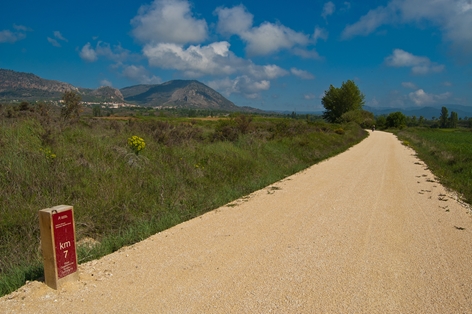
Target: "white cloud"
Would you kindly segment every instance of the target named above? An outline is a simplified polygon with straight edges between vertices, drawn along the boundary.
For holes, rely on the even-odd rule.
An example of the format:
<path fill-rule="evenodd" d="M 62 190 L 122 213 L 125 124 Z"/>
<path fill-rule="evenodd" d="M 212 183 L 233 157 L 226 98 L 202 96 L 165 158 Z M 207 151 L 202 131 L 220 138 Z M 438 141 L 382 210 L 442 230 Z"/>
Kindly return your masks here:
<path fill-rule="evenodd" d="M 57 47 L 61 47 L 61 46 L 58 42 L 58 41 L 52 38 L 48 37 L 47 38 L 48 42 L 52 44 L 53 46 Z"/>
<path fill-rule="evenodd" d="M 0 31 L 0 43 L 13 43 L 20 40 L 24 39 L 27 36 L 23 33 L 19 32 L 12 32 L 9 30 L 2 30 L 4 31 Z"/>
<path fill-rule="evenodd" d="M 302 79 L 308 80 L 312 80 L 315 78 L 314 75 L 306 71 L 295 68 L 291 68 L 291 73 L 296 76 Z"/>
<path fill-rule="evenodd" d="M 110 80 L 104 79 L 100 81 L 100 85 L 103 86 L 107 86 L 111 87 L 112 86 L 112 82 L 108 81 Z"/>
<path fill-rule="evenodd" d="M 328 16 L 333 14 L 335 11 L 335 4 L 331 1 L 324 4 L 323 9 L 321 16 L 326 20 Z"/>
<path fill-rule="evenodd" d="M 284 49 L 290 50 L 295 47 L 300 46 L 304 47 L 310 43 L 310 37 L 300 32 L 297 32 L 283 25 L 266 22 L 257 27 L 252 26 L 253 16 L 242 4 L 231 8 L 225 8 L 221 7 L 214 11 L 218 17 L 217 31 L 226 36 L 237 35 L 247 44 L 246 51 L 249 55 L 266 55 L 274 53 Z"/>
<path fill-rule="evenodd" d="M 130 55 L 129 51 L 121 47 L 121 45 L 117 45 L 112 47 L 109 43 L 105 43 L 100 41 L 98 41 L 94 49 L 89 42 L 83 46 L 79 54 L 82 59 L 89 62 L 93 62 L 97 60 L 99 56 L 103 56 L 108 59 L 118 63 L 121 63 L 128 59 Z"/>
<path fill-rule="evenodd" d="M 403 82 L 401 83 L 403 87 L 411 89 L 417 89 L 417 87 L 414 83 L 410 82 Z"/>
<path fill-rule="evenodd" d="M 260 98 L 260 92 L 268 90 L 270 87 L 270 81 L 266 80 L 260 80 L 258 81 L 246 75 L 242 75 L 237 77 L 233 79 L 227 78 L 221 80 L 217 80 L 209 82 L 208 85 L 214 89 L 222 91 L 222 93 L 229 97 L 232 94 L 240 94 L 247 98 L 251 99 L 255 99 Z"/>
<path fill-rule="evenodd" d="M 57 47 L 61 47 L 61 45 L 58 41 L 57 39 L 61 40 L 62 41 L 68 42 L 68 40 L 62 36 L 62 34 L 58 31 L 54 31 L 53 34 L 56 39 L 49 37 L 47 37 L 48 42 L 52 44 L 53 46 Z"/>
<path fill-rule="evenodd" d="M 32 29 L 28 27 L 21 25 L 13 24 L 13 27 L 15 30 L 23 32 L 32 31 Z"/>
<path fill-rule="evenodd" d="M 448 81 L 445 81 L 441 84 L 448 87 L 449 87 L 453 85 L 452 83 Z"/>
<path fill-rule="evenodd" d="M 141 84 L 159 84 L 163 81 L 158 77 L 152 74 L 142 66 L 140 66 L 130 65 L 125 67 L 122 73 L 124 76 L 128 78 Z"/>
<path fill-rule="evenodd" d="M 182 71 L 185 76 L 190 77 L 198 77 L 206 75 L 219 75 L 221 76 L 239 73 L 246 74 L 256 79 L 274 79 L 288 74 L 287 71 L 275 65 L 258 66 L 248 60 L 237 57 L 234 53 L 229 50 L 230 44 L 225 41 L 212 43 L 206 46 L 196 45 L 198 46 L 191 45 L 186 49 L 181 46 L 174 44 L 166 44 L 146 45 L 143 50 L 144 55 L 147 57 L 151 66 Z"/>
<path fill-rule="evenodd" d="M 197 77 L 205 75 L 228 75 L 234 73 L 238 62 L 242 62 L 229 49 L 229 43 L 224 41 L 222 42 L 216 42 L 206 46 L 196 46 L 192 45 L 185 49 L 181 46 L 169 43 L 161 43 L 154 45 L 148 44 L 143 49 L 143 53 L 148 59 L 151 66 L 182 71 L 187 77 Z"/>
<path fill-rule="evenodd" d="M 106 58 L 116 62 L 122 62 L 126 60 L 130 55 L 129 51 L 121 47 L 121 45 L 116 45 L 112 47 L 109 43 L 106 43 L 99 41 L 96 46 L 96 51 L 97 55 L 101 56 L 105 56 Z"/>
<path fill-rule="evenodd" d="M 308 93 L 310 94 L 305 94 L 304 97 L 305 100 L 312 100 L 316 98 L 316 95 L 312 93 Z"/>
<path fill-rule="evenodd" d="M 401 23 L 421 23 L 425 21 L 430 22 L 439 27 L 443 35 L 443 39 L 447 42 L 451 42 L 454 49 L 464 55 L 470 55 L 472 52 L 472 22 L 472 2 L 469 0 L 441 0 L 429 1 L 426 5 L 424 0 L 391 0 L 386 7 L 380 6 L 378 8 L 371 10 L 365 15 L 360 18 L 358 22 L 347 26 L 341 35 L 345 39 L 360 35 L 367 36 L 383 25 Z"/>
<path fill-rule="evenodd" d="M 204 41 L 207 37 L 208 26 L 205 20 L 200 20 L 193 17 L 189 2 L 185 0 L 155 0 L 152 4 L 142 6 L 139 10 L 138 15 L 131 20 L 131 23 L 134 28 L 132 32 L 135 38 L 144 43 L 170 43 L 179 44 L 198 43 Z"/>
<path fill-rule="evenodd" d="M 294 48 L 292 51 L 293 54 L 303 58 L 306 59 L 315 59 L 320 60 L 325 59 L 319 55 L 317 51 L 298 48 Z"/>
<path fill-rule="evenodd" d="M 82 59 L 88 62 L 93 62 L 97 60 L 98 58 L 97 54 L 93 48 L 91 48 L 91 44 L 88 42 L 87 44 L 83 46 L 79 54 Z"/>
<path fill-rule="evenodd" d="M 69 41 L 65 38 L 63 36 L 60 31 L 54 31 L 54 37 L 58 39 L 63 41 L 67 42 Z"/>
<path fill-rule="evenodd" d="M 443 101 L 451 97 L 451 93 L 447 92 L 442 94 L 430 94 L 426 93 L 423 89 L 418 89 L 417 91 L 409 93 L 408 98 L 412 101 L 417 105 L 427 105 L 436 103 L 439 101 Z"/>
<path fill-rule="evenodd" d="M 386 7 L 381 6 L 373 10 L 371 10 L 365 15 L 361 17 L 359 21 L 351 25 L 346 26 L 342 33 L 342 38 L 347 39 L 358 35 L 365 36 L 369 35 L 379 27 L 385 24 L 393 22 L 395 15 L 395 9 L 393 5 L 390 4 Z"/>
<path fill-rule="evenodd" d="M 313 38 L 315 45 L 319 38 L 325 40 L 328 38 L 328 32 L 324 29 L 317 26 L 316 26 L 314 31 Z"/>
<path fill-rule="evenodd" d="M 284 49 L 290 49 L 296 46 L 306 46 L 309 42 L 309 37 L 305 34 L 293 31 L 293 30 L 282 25 L 265 22 L 261 26 L 252 28 L 250 31 L 241 34 L 242 39 L 247 42 L 246 52 L 250 55 L 266 55 L 274 53 Z"/>
<path fill-rule="evenodd" d="M 219 18 L 217 26 L 217 31 L 221 34 L 226 35 L 241 34 L 248 31 L 252 28 L 253 20 L 253 15 L 247 11 L 243 5 L 239 5 L 232 8 L 228 8 L 220 7 L 215 10 L 214 14 L 218 15 Z"/>
<path fill-rule="evenodd" d="M 393 54 L 385 58 L 386 65 L 394 67 L 411 67 L 412 73 L 418 75 L 432 73 L 442 72 L 444 69 L 444 65 L 441 65 L 431 62 L 429 58 L 420 56 L 416 56 L 412 54 L 401 49 L 394 49 Z"/>

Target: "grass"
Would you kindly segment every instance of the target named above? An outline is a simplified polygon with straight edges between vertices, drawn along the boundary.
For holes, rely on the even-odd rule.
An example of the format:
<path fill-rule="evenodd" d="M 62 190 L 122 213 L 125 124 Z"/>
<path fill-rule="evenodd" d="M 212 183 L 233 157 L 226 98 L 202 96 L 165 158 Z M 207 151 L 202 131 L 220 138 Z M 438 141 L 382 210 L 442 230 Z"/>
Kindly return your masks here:
<path fill-rule="evenodd" d="M 409 128 L 396 132 L 402 142 L 407 142 L 417 153 L 419 158 L 423 160 L 434 174 L 438 177 L 443 185 L 456 191 L 461 194 L 464 200 L 470 204 L 472 201 L 472 132 L 468 129 L 441 129 L 419 128 Z"/>
<path fill-rule="evenodd" d="M 334 125 L 282 118 L 238 117 L 226 120 L 195 120 L 168 118 L 153 118 L 126 120 L 101 120 L 84 117 L 77 123 L 62 121 L 53 110 L 13 114 L 0 116 L 0 296 L 13 291 L 29 280 L 38 279 L 42 276 L 38 215 L 38 210 L 62 204 L 74 206 L 77 240 L 89 238 L 99 242 L 96 246 L 78 245 L 78 258 L 80 263 L 98 258 L 146 238 L 151 235 L 223 205 L 343 151 L 365 138 L 366 132 L 356 125 Z M 147 146 L 137 155 L 128 147 L 127 139 L 133 135 L 143 138 Z"/>

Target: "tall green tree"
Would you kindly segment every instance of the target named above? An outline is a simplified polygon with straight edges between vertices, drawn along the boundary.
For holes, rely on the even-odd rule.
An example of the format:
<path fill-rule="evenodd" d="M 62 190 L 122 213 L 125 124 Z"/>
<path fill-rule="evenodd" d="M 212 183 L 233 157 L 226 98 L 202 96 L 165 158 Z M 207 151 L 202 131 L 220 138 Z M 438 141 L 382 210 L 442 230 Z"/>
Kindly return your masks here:
<path fill-rule="evenodd" d="M 439 119 L 439 126 L 442 128 L 446 128 L 448 125 L 448 110 L 447 108 L 443 106 L 441 109 L 441 113 Z"/>
<path fill-rule="evenodd" d="M 357 86 L 352 80 L 348 80 L 347 82 L 343 82 L 341 87 L 337 88 L 332 85 L 331 84 L 329 88 L 322 99 L 322 103 L 325 109 L 326 109 L 323 114 L 323 118 L 327 121 L 333 123 L 338 122 L 343 114 L 349 111 L 356 110 L 361 110 L 364 103 L 365 96 L 364 95 Z"/>
<path fill-rule="evenodd" d="M 451 112 L 449 120 L 449 127 L 452 128 L 457 128 L 458 122 L 458 116 L 457 112 L 451 111 Z"/>

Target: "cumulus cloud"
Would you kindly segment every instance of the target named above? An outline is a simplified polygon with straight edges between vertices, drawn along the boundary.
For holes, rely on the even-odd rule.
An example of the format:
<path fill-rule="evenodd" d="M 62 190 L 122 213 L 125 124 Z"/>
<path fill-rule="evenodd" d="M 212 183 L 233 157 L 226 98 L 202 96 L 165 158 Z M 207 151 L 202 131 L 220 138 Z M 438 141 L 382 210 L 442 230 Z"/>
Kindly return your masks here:
<path fill-rule="evenodd" d="M 122 73 L 127 78 L 137 82 L 141 84 L 159 84 L 162 82 L 161 78 L 151 74 L 149 71 L 142 66 L 128 65 L 130 66 L 125 66 L 125 67 Z"/>
<path fill-rule="evenodd" d="M 411 67 L 412 73 L 417 75 L 424 74 L 441 72 L 444 70 L 444 66 L 436 63 L 431 62 L 429 58 L 420 56 L 416 56 L 412 54 L 401 49 L 394 49 L 393 54 L 385 58 L 386 65 L 393 67 Z"/>
<path fill-rule="evenodd" d="M 228 8 L 220 7 L 216 9 L 214 13 L 218 15 L 219 21 L 218 19 L 217 30 L 220 34 L 227 35 L 242 34 L 248 31 L 252 28 L 253 22 L 253 15 L 247 11 L 243 5 L 239 5 L 232 8 Z"/>
<path fill-rule="evenodd" d="M 266 55 L 274 53 L 284 49 L 289 50 L 298 46 L 304 47 L 310 43 L 310 38 L 308 35 L 298 32 L 278 23 L 265 22 L 256 27 L 252 25 L 253 21 L 253 15 L 242 5 L 229 8 L 221 7 L 215 10 L 215 14 L 218 16 L 217 31 L 226 36 L 237 35 L 246 43 L 246 52 L 250 55 Z"/>
<path fill-rule="evenodd" d="M 97 60 L 98 58 L 97 54 L 93 48 L 91 48 L 91 44 L 88 42 L 88 43 L 84 45 L 79 53 L 80 57 L 84 60 L 88 62 L 93 62 Z"/>
<path fill-rule="evenodd" d="M 132 33 L 137 40 L 146 43 L 170 43 L 179 44 L 198 43 L 204 41 L 207 37 L 208 26 L 205 20 L 197 19 L 192 15 L 191 7 L 188 1 L 184 0 L 155 0 L 152 4 L 142 6 L 139 10 L 137 15 L 130 21 L 133 28 Z"/>
<path fill-rule="evenodd" d="M 228 75 L 235 72 L 235 67 L 240 60 L 229 50 L 229 43 L 224 41 L 222 42 L 216 42 L 206 46 L 196 45 L 198 46 L 191 45 L 186 49 L 179 45 L 170 43 L 161 43 L 154 45 L 150 44 L 143 47 L 143 53 L 148 59 L 151 66 L 182 71 L 187 77 L 197 77 L 205 75 Z"/>
<path fill-rule="evenodd" d="M 314 75 L 306 71 L 295 68 L 291 68 L 291 73 L 296 76 L 302 79 L 308 80 L 312 80 L 315 78 Z"/>
<path fill-rule="evenodd" d="M 99 56 L 103 56 L 108 59 L 118 63 L 124 62 L 130 55 L 129 51 L 121 47 L 121 45 L 112 46 L 108 43 L 98 41 L 94 49 L 90 42 L 83 46 L 79 54 L 82 59 L 88 62 L 93 62 L 97 60 Z"/>
<path fill-rule="evenodd" d="M 330 2 L 325 3 L 323 7 L 323 10 L 321 15 L 326 21 L 327 19 L 327 17 L 331 15 L 335 12 L 335 4 L 333 2 L 329 1 Z"/>
<path fill-rule="evenodd" d="M 258 81 L 246 75 L 242 75 L 237 77 L 233 79 L 227 78 L 219 80 L 208 82 L 208 85 L 214 89 L 222 91 L 222 93 L 229 97 L 232 94 L 240 94 L 249 99 L 256 99 L 260 97 L 260 92 L 270 89 L 270 80 L 260 80 Z"/>
<path fill-rule="evenodd" d="M 383 25 L 401 23 L 421 23 L 425 21 L 433 23 L 440 28 L 444 40 L 451 43 L 455 49 L 465 55 L 472 52 L 472 11 L 472 4 L 470 0 L 443 0 L 429 1 L 426 6 L 423 0 L 391 0 L 386 7 L 380 6 L 375 9 L 371 10 L 365 15 L 360 18 L 358 22 L 347 26 L 341 35 L 345 39 L 360 35 L 365 36 L 370 34 Z"/>
<path fill-rule="evenodd" d="M 258 66 L 248 60 L 237 57 L 234 53 L 229 50 L 230 44 L 225 41 L 213 43 L 205 46 L 197 45 L 198 46 L 191 45 L 186 49 L 181 46 L 174 44 L 166 44 L 146 45 L 143 50 L 144 55 L 147 57 L 151 66 L 182 71 L 185 76 L 190 77 L 200 77 L 206 75 L 219 75 L 221 76 L 242 73 L 247 74 L 256 79 L 272 79 L 289 74 L 285 70 L 275 65 Z"/>
<path fill-rule="evenodd" d="M 412 101 L 417 105 L 425 105 L 437 103 L 439 101 L 443 101 L 451 97 L 451 93 L 447 92 L 442 94 L 430 94 L 426 93 L 423 89 L 418 89 L 417 91 L 409 93 L 408 98 Z"/>
<path fill-rule="evenodd" d="M 293 30 L 282 25 L 266 22 L 258 27 L 253 28 L 240 36 L 247 42 L 246 52 L 250 55 L 267 55 L 285 49 L 290 49 L 297 45 L 304 46 L 309 43 L 309 38 L 305 34 L 293 31 Z"/>

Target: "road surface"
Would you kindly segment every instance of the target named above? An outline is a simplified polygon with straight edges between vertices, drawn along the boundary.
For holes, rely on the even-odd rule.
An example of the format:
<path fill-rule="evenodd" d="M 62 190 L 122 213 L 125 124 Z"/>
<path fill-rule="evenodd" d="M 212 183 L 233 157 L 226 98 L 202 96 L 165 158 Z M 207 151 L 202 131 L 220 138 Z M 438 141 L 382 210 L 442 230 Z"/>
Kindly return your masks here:
<path fill-rule="evenodd" d="M 80 282 L 67 284 L 60 292 L 51 289 L 41 282 L 31 282 L 15 292 L 0 299 L 0 313 L 472 313 L 472 217 L 466 208 L 441 186 L 422 162 L 416 158 L 412 150 L 404 146 L 391 134 L 376 131 L 363 141 L 346 152 L 227 205 L 95 261 L 80 265 Z"/>

